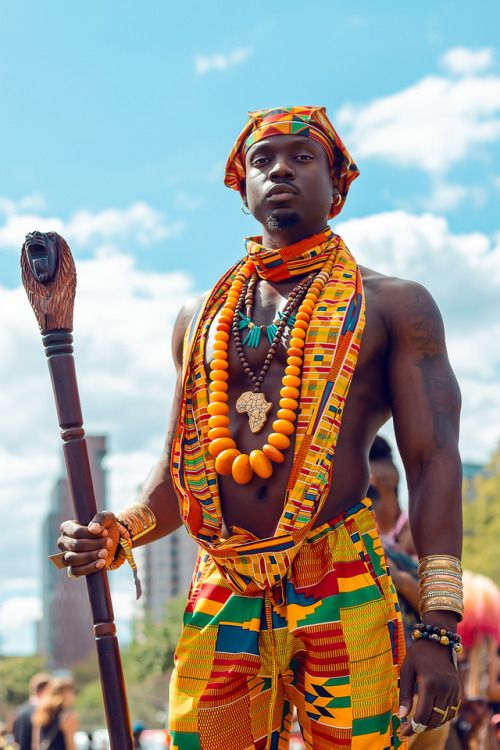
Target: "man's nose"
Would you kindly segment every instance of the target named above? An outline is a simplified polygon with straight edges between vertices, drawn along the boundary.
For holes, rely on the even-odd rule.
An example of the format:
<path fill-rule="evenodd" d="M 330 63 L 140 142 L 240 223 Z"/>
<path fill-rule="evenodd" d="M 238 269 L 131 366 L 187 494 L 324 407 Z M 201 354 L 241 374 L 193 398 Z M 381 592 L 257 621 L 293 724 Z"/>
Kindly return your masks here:
<path fill-rule="evenodd" d="M 285 158 L 278 158 L 273 164 L 269 172 L 269 177 L 275 180 L 279 178 L 283 178 L 294 179 L 295 173 L 292 164 Z"/>

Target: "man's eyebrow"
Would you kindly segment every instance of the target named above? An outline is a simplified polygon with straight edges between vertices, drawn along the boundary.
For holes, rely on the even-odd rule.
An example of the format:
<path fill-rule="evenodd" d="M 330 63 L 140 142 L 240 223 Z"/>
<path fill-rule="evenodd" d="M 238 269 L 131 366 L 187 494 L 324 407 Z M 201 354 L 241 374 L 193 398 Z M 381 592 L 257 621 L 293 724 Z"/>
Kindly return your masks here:
<path fill-rule="evenodd" d="M 301 136 L 295 139 L 294 141 L 289 143 L 289 148 L 309 148 L 314 154 L 315 150 L 315 143 L 312 139 Z M 274 145 L 270 139 L 263 139 L 250 147 L 248 154 L 252 156 L 255 154 L 273 147 Z"/>

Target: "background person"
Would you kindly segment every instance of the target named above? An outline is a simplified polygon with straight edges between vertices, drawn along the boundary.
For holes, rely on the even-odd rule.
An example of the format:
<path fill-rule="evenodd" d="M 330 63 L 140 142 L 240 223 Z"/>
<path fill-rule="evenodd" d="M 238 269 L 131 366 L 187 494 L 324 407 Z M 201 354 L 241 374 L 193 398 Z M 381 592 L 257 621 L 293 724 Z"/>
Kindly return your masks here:
<path fill-rule="evenodd" d="M 35 708 L 51 680 L 51 675 L 47 673 L 37 673 L 30 678 L 29 687 L 29 700 L 19 708 L 14 724 L 14 737 L 19 746 L 19 750 L 32 750 L 32 716 Z"/>
<path fill-rule="evenodd" d="M 381 534 L 381 541 L 388 560 L 392 579 L 398 596 L 407 647 L 412 643 L 411 635 L 419 618 L 419 599 L 418 566 L 407 514 L 401 508 L 399 502 L 399 472 L 394 462 L 391 445 L 384 437 L 376 435 L 369 454 L 370 470 L 370 486 L 368 494 L 372 499 L 374 509 Z M 450 730 L 450 722 L 446 722 L 441 728 L 419 734 L 414 734 L 408 738 L 408 750 L 444 750 Z M 416 693 L 410 718 L 414 715 L 418 697 Z"/>
<path fill-rule="evenodd" d="M 33 743 L 32 750 L 76 750 L 74 735 L 78 728 L 79 723 L 77 714 L 72 708 L 76 697 L 75 688 L 72 680 L 68 678 L 56 678 L 51 681 L 36 707 L 32 717 L 33 727 Z"/>

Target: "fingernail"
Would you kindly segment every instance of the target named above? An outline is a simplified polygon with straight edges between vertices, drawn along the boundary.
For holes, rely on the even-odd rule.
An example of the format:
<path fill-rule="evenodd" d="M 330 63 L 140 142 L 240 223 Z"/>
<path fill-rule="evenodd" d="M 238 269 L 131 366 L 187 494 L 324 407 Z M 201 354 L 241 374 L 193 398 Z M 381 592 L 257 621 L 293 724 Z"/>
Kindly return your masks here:
<path fill-rule="evenodd" d="M 96 562 L 96 566 L 97 568 L 101 568 L 105 565 L 105 561 L 102 559 L 101 559 Z"/>
<path fill-rule="evenodd" d="M 106 543 L 107 548 L 108 547 L 111 547 L 113 542 L 112 541 L 111 539 L 108 539 Z"/>
<path fill-rule="evenodd" d="M 406 711 L 406 707 L 404 706 L 400 706 L 398 712 L 398 716 L 399 718 L 403 718 L 405 715 Z"/>
<path fill-rule="evenodd" d="M 96 532 L 97 532 L 100 530 L 100 526 L 98 523 L 92 522 L 88 527 L 89 531 L 93 533 Z"/>
<path fill-rule="evenodd" d="M 100 552 L 99 550 L 98 556 L 99 558 L 103 558 L 107 557 L 108 553 L 107 550 L 101 550 Z"/>
<path fill-rule="evenodd" d="M 102 534 L 102 536 L 106 537 L 107 535 L 108 537 L 108 533 L 109 533 L 107 529 L 103 529 Z"/>

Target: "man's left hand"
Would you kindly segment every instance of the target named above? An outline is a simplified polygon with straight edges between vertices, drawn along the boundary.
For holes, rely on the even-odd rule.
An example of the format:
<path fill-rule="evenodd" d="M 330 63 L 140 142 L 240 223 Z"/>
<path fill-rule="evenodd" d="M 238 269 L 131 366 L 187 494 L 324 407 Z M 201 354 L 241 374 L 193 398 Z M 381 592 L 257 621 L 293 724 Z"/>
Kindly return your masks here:
<path fill-rule="evenodd" d="M 400 737 L 408 737 L 415 733 L 413 725 L 423 725 L 426 731 L 437 728 L 454 717 L 458 711 L 459 699 L 459 678 L 452 660 L 451 648 L 434 642 L 421 639 L 410 646 L 401 668 L 400 687 L 400 707 L 399 716 L 403 719 L 407 717 L 412 708 L 415 683 L 418 687 L 418 699 L 412 720 L 403 725 L 400 731 Z"/>

